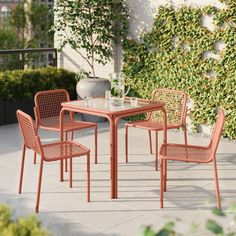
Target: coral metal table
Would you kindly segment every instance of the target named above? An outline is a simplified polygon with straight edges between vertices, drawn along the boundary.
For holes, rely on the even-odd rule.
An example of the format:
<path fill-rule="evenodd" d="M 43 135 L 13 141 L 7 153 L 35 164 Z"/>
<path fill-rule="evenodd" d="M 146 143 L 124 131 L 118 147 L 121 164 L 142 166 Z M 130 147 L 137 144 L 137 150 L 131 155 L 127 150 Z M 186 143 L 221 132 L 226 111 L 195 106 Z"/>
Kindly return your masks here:
<path fill-rule="evenodd" d="M 118 123 L 119 119 L 124 117 L 160 110 L 163 112 L 164 131 L 163 132 L 163 142 L 166 143 L 167 141 L 167 128 L 166 130 L 167 122 L 167 116 L 166 111 L 164 107 L 165 103 L 160 101 L 139 100 L 137 107 L 132 107 L 127 97 L 123 106 L 111 106 L 108 100 L 104 98 L 94 98 L 92 105 L 88 106 L 86 105 L 84 100 L 79 100 L 62 103 L 62 109 L 60 114 L 60 118 L 61 130 L 63 130 L 63 115 L 65 111 L 69 111 L 76 112 L 93 115 L 104 117 L 108 119 L 110 124 L 110 155 L 111 161 L 110 165 L 111 177 L 111 198 L 116 199 L 118 196 L 118 169 L 117 152 L 118 142 L 117 133 Z M 63 165 L 61 165 L 61 181 L 63 181 Z M 61 140 L 63 140 L 63 132 L 61 132 Z"/>

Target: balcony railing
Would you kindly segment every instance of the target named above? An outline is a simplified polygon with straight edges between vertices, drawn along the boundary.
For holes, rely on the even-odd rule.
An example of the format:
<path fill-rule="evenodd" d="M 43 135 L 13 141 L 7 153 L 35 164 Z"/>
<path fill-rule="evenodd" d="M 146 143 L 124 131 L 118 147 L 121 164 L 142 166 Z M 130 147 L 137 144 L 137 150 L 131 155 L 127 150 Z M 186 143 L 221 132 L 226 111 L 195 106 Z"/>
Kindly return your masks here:
<path fill-rule="evenodd" d="M 33 68 L 46 67 L 50 65 L 51 66 L 57 67 L 57 49 L 55 48 L 37 48 L 31 49 L 22 49 L 4 50 L 0 50 L 0 71 L 7 70 L 22 69 Z"/>

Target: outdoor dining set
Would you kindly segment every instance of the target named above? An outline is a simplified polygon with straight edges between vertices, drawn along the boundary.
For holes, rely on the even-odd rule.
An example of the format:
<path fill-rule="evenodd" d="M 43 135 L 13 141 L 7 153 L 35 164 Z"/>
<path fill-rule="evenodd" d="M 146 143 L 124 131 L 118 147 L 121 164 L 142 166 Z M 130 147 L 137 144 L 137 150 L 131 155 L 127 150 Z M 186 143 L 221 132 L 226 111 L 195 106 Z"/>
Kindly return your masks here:
<path fill-rule="evenodd" d="M 70 101 L 70 97 L 67 91 L 63 89 L 57 89 L 57 90 L 41 91 L 37 93 L 34 98 L 35 104 L 34 110 L 35 114 L 35 121 L 27 114 L 19 110 L 16 112 L 23 141 L 23 149 L 20 176 L 19 193 L 22 193 L 22 187 L 25 157 L 26 149 L 31 149 L 34 153 L 34 164 L 39 162 L 40 167 L 35 211 L 39 212 L 39 206 L 44 162 L 60 161 L 60 181 L 64 181 L 64 171 L 69 172 L 69 184 L 72 188 L 73 158 L 84 156 L 87 158 L 87 201 L 90 202 L 90 160 L 92 159 L 96 164 L 99 162 L 97 138 L 98 129 L 96 123 L 81 121 L 76 118 L 76 113 L 80 113 L 108 118 L 110 130 L 110 174 L 111 196 L 112 200 L 118 198 L 118 123 L 121 118 L 147 113 L 146 120 L 129 121 L 125 123 L 125 161 L 128 162 L 128 134 L 129 128 L 138 128 L 147 130 L 150 144 L 150 153 L 155 153 L 155 170 L 160 170 L 160 207 L 163 208 L 163 194 L 167 189 L 167 161 L 171 160 L 175 161 L 199 163 L 213 163 L 214 176 L 216 187 L 217 207 L 220 208 L 220 198 L 216 160 L 216 153 L 224 123 L 224 111 L 219 109 L 217 118 L 209 145 L 207 146 L 195 146 L 187 144 L 187 127 L 186 123 L 187 107 L 187 95 L 182 91 L 166 89 L 158 89 L 154 91 L 151 100 L 140 99 L 134 104 L 127 96 L 124 100 L 123 104 L 119 106 L 112 105 L 107 97 L 94 97 L 90 103 L 85 99 L 81 100 Z M 90 156 L 90 149 L 86 147 L 74 140 L 74 132 L 77 130 L 86 129 L 91 127 L 94 131 L 94 156 Z M 60 133 L 60 141 L 44 144 L 42 143 L 38 133 L 39 128 L 49 131 L 56 131 Z M 167 138 L 167 130 L 183 128 L 184 138 L 183 136 L 184 144 L 176 144 L 168 143 Z M 163 130 L 163 145 L 158 150 L 158 132 Z M 155 134 L 155 151 L 153 151 L 152 134 Z"/>

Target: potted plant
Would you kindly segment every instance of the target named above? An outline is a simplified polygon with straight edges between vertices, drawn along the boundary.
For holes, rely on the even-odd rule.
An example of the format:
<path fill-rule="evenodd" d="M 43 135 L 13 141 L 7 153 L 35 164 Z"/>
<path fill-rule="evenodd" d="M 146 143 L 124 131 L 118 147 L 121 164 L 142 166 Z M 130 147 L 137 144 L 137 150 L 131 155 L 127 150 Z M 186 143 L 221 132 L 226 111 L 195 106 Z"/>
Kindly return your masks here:
<path fill-rule="evenodd" d="M 126 6 L 124 0 L 57 0 L 54 8 L 55 18 L 53 29 L 59 42 L 60 49 L 63 49 L 67 44 L 73 49 L 77 51 L 80 57 L 85 60 L 89 68 L 87 72 L 87 78 L 79 81 L 77 85 L 77 93 L 79 98 L 83 98 L 86 96 L 104 96 L 105 90 L 110 88 L 110 82 L 106 79 L 98 78 L 95 66 L 97 63 L 104 65 L 109 61 L 113 54 L 113 50 L 116 46 L 121 44 L 126 37 L 128 32 L 128 15 Z"/>

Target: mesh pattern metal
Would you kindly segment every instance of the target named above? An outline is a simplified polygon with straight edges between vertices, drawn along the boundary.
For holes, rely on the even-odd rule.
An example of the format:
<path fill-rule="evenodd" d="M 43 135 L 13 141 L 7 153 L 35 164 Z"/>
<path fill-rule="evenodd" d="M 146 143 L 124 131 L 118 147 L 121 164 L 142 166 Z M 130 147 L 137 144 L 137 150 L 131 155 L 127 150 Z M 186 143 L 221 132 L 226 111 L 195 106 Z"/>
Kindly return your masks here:
<path fill-rule="evenodd" d="M 31 117 L 25 113 L 19 110 L 17 112 L 17 116 L 21 132 L 25 145 L 29 148 L 40 154 L 40 144 L 37 138 L 37 133 L 35 129 L 34 123 Z"/>
<path fill-rule="evenodd" d="M 44 157 L 45 160 L 48 161 L 53 161 L 61 159 L 65 159 L 65 158 L 78 156 L 85 155 L 89 153 L 89 149 L 88 149 L 77 143 L 75 143 L 70 141 L 66 141 L 64 142 L 60 142 L 51 144 L 43 145 Z"/>
<path fill-rule="evenodd" d="M 217 120 L 215 125 L 214 128 L 214 129 L 211 140 L 212 140 L 211 142 L 211 146 L 212 152 L 214 152 L 215 153 L 217 149 L 221 135 L 223 129 L 225 117 L 224 112 L 223 110 L 220 110 L 218 114 Z"/>
<path fill-rule="evenodd" d="M 67 91 L 63 89 L 58 89 L 60 90 L 54 90 L 44 91 L 38 92 L 35 96 L 35 104 L 39 113 L 39 115 L 41 119 L 44 118 L 56 116 L 59 116 L 61 109 L 61 103 L 63 102 L 70 101 L 69 96 Z"/>
<path fill-rule="evenodd" d="M 203 148 L 195 146 L 176 145 L 172 144 L 166 144 L 168 145 L 163 145 L 161 150 L 160 154 L 166 157 L 167 159 L 172 160 L 180 160 L 194 162 L 209 162 L 211 157 L 211 153 L 212 153 L 210 148 Z"/>
<path fill-rule="evenodd" d="M 182 126 L 186 107 L 187 96 L 184 92 L 176 90 L 169 90 L 159 89 L 154 92 L 153 96 L 153 100 L 166 102 L 165 103 L 165 107 L 167 114 L 167 123 L 168 125 L 177 126 Z M 151 119 L 156 122 L 163 122 L 163 113 L 160 111 L 156 111 L 151 114 Z"/>
<path fill-rule="evenodd" d="M 162 145 L 162 147 L 160 153 L 162 156 L 164 158 L 172 160 L 189 161 L 202 163 L 201 162 L 211 162 L 214 157 L 215 159 L 215 155 L 219 142 L 223 128 L 225 119 L 224 112 L 223 110 L 220 110 L 218 114 L 217 120 L 214 129 L 211 140 L 210 145 L 206 147 L 196 146 L 187 145 L 173 144 L 168 144 Z"/>
<path fill-rule="evenodd" d="M 63 119 L 63 130 L 66 131 L 71 131 L 79 129 L 87 128 L 91 127 L 95 127 L 96 125 L 95 123 L 87 122 L 76 121 L 71 119 L 69 114 L 66 114 Z M 55 116 L 53 117 L 49 117 L 41 119 L 41 127 L 45 129 L 52 130 L 60 130 L 60 125 L 59 116 Z"/>

